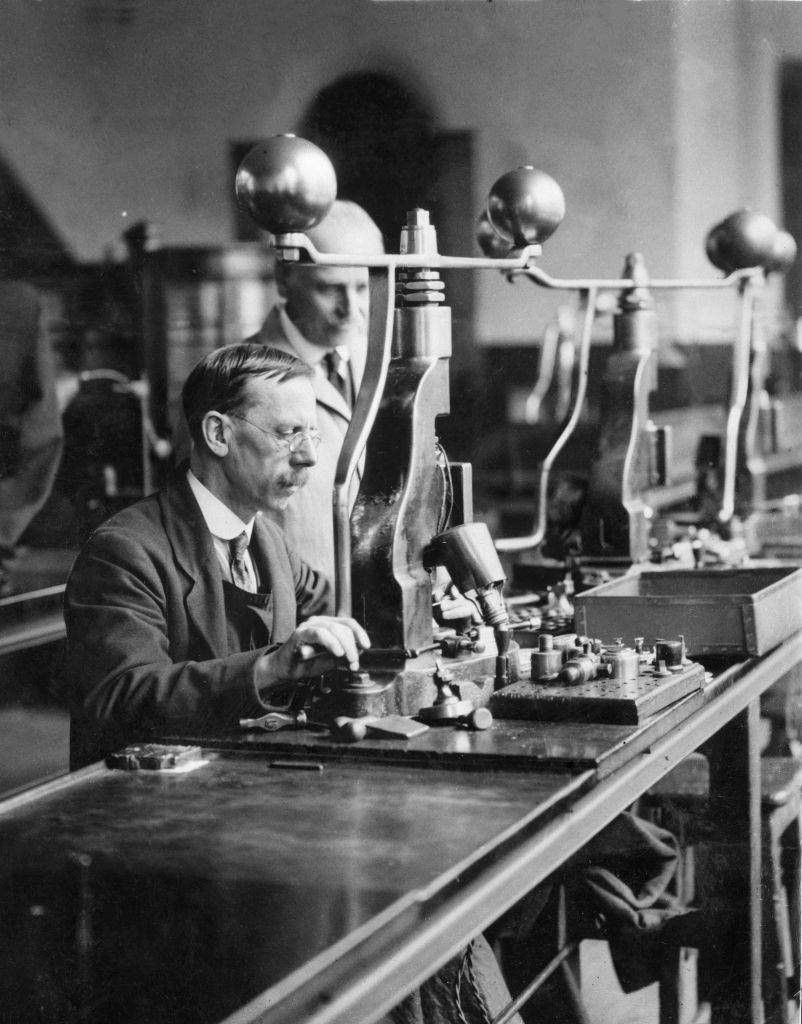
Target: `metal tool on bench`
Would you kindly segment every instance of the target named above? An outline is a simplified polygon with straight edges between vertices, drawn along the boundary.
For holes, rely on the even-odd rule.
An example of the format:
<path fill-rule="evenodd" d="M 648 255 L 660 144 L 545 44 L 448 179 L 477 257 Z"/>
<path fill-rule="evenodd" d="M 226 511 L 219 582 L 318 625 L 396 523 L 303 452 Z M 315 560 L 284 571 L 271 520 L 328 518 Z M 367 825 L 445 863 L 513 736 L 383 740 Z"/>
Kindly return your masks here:
<path fill-rule="evenodd" d="M 460 725 L 479 731 L 489 728 L 493 721 L 492 713 L 485 707 L 475 707 L 472 702 L 461 698 L 459 687 L 454 684 L 453 674 L 443 666 L 442 660 L 438 658 L 434 678 L 438 690 L 437 695 L 432 705 L 419 709 L 417 717 L 422 721 L 431 725 L 453 724 Z"/>

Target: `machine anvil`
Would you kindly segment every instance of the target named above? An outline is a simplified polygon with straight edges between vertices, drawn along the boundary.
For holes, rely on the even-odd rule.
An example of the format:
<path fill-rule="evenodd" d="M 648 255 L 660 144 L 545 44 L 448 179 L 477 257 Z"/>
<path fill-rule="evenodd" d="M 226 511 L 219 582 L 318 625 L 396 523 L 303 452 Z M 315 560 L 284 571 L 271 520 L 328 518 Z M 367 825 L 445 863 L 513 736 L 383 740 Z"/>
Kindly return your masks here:
<path fill-rule="evenodd" d="M 365 372 L 337 467 L 333 505 L 337 576 L 337 615 L 353 615 L 367 630 L 373 646 L 361 657 L 361 671 L 322 681 L 310 717 L 329 721 L 340 715 L 437 715 L 445 687 L 453 687 L 476 707 L 486 705 L 494 688 L 508 682 L 515 662 L 510 658 L 511 632 L 501 592 L 505 577 L 486 526 L 472 522 L 470 466 L 449 463 L 436 437 L 435 418 L 449 413 L 449 360 L 451 353 L 451 321 L 438 271 L 441 267 L 460 268 L 522 269 L 540 252 L 539 242 L 554 230 L 564 212 L 561 191 L 551 177 L 523 168 L 528 203 L 520 206 L 521 188 L 490 193 L 499 219 L 505 218 L 517 251 L 505 259 L 440 256 L 435 231 L 425 210 L 412 210 L 401 232 L 400 254 L 374 257 L 319 253 L 302 231 L 319 222 L 336 196 L 336 179 L 325 154 L 312 144 L 292 136 L 279 136 L 252 149 L 237 172 L 237 194 L 242 207 L 271 234 L 278 259 L 328 266 L 365 266 L 369 268 L 370 306 Z M 441 565 L 481 611 L 485 624 L 481 637 L 456 645 L 433 635 L 431 570 Z"/>

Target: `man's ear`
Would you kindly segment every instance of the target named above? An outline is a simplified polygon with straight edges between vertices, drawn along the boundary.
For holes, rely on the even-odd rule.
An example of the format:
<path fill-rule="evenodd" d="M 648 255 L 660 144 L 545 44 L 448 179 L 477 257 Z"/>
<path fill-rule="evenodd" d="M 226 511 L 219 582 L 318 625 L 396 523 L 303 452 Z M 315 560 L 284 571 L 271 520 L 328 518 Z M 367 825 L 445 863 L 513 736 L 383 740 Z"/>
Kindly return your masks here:
<path fill-rule="evenodd" d="M 215 455 L 222 457 L 228 454 L 231 435 L 231 428 L 225 417 L 221 414 L 212 410 L 205 414 L 201 423 L 201 433 L 206 446 Z"/>

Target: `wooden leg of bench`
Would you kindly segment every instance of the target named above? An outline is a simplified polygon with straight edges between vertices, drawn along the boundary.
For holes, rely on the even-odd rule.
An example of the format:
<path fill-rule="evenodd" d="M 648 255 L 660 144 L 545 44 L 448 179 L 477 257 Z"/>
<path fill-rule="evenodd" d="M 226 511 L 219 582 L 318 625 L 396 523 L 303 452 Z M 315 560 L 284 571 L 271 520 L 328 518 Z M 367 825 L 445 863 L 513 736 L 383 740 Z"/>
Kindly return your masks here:
<path fill-rule="evenodd" d="M 748 909 L 745 922 L 746 932 L 728 953 L 726 978 L 711 993 L 711 1017 L 713 1024 L 762 1024 L 763 1016 L 761 992 L 761 843 L 759 737 L 759 702 L 753 701 L 747 709 L 726 723 L 706 746 L 710 764 L 710 814 L 718 834 L 727 837 L 719 852 L 713 897 Z"/>

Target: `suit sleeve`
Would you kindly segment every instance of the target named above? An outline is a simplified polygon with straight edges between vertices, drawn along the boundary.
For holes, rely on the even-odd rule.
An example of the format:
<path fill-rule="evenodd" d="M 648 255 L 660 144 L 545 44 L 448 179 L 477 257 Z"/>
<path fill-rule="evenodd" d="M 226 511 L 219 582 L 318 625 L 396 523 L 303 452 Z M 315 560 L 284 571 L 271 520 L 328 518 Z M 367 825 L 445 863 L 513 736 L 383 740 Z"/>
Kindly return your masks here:
<path fill-rule="evenodd" d="M 239 717 L 260 714 L 261 708 L 255 693 L 254 666 L 263 649 L 211 660 L 176 660 L 176 655 L 192 650 L 182 594 L 174 578 L 142 542 L 121 530 L 101 530 L 89 540 L 77 561 L 68 581 L 65 599 L 67 634 L 67 673 L 72 695 L 72 767 L 92 760 L 128 743 L 165 735 L 205 735 L 236 727 Z"/>
<path fill-rule="evenodd" d="M 334 615 L 334 597 L 331 585 L 326 576 L 303 561 L 293 548 L 288 545 L 287 550 L 295 587 L 297 618 L 299 623 L 315 615 Z"/>
<path fill-rule="evenodd" d="M 296 621 L 300 624 L 313 615 L 334 615 L 334 592 L 328 577 L 318 569 L 314 569 L 305 561 L 300 556 L 281 534 L 282 540 L 289 559 L 295 593 Z"/>

